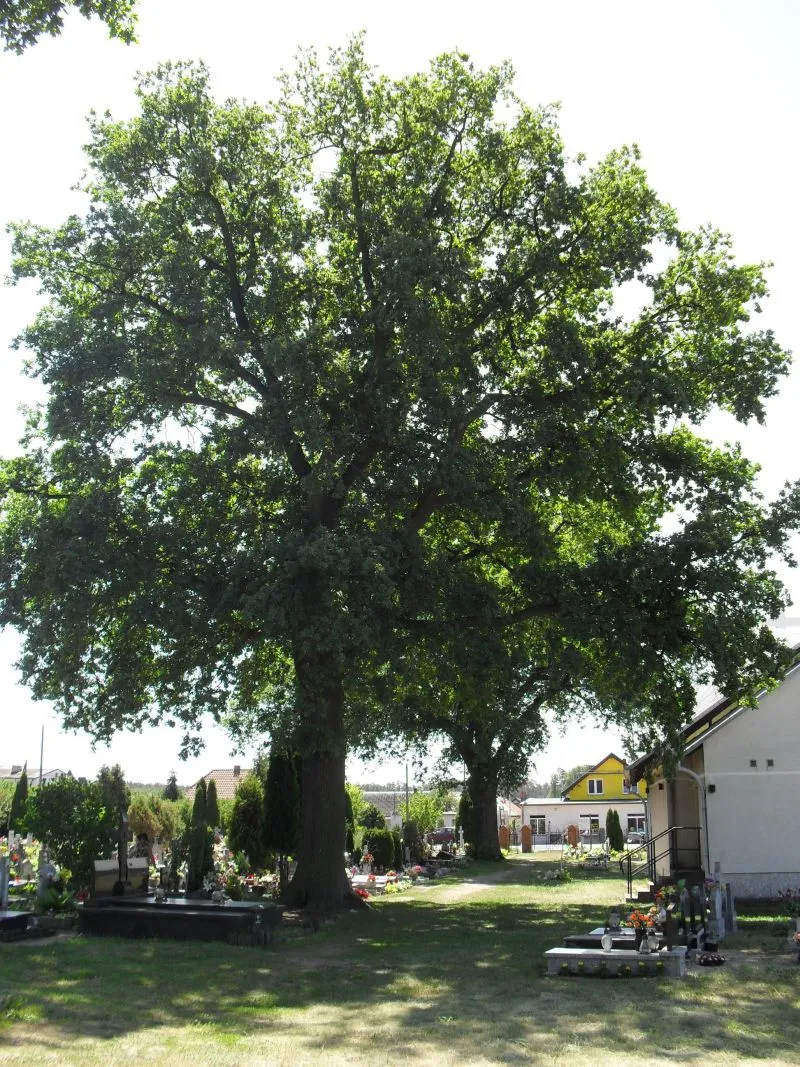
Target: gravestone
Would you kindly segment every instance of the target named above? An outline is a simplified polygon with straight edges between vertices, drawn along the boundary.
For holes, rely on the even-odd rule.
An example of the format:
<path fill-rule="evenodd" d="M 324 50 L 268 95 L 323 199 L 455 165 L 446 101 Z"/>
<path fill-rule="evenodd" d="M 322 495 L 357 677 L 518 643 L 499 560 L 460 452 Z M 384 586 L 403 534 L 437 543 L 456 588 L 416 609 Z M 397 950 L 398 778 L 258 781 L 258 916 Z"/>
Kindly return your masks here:
<path fill-rule="evenodd" d="M 510 846 L 510 831 L 507 825 L 502 825 L 498 831 L 498 836 L 500 848 L 504 850 L 508 850 Z"/>
<path fill-rule="evenodd" d="M 55 866 L 49 861 L 49 854 L 47 850 L 43 848 L 40 854 L 40 860 L 38 870 L 36 895 L 40 900 L 50 891 L 57 878 L 57 872 Z"/>
<path fill-rule="evenodd" d="M 523 853 L 528 853 L 532 852 L 532 840 L 533 836 L 531 827 L 527 824 L 522 827 L 521 834 L 521 849 Z"/>

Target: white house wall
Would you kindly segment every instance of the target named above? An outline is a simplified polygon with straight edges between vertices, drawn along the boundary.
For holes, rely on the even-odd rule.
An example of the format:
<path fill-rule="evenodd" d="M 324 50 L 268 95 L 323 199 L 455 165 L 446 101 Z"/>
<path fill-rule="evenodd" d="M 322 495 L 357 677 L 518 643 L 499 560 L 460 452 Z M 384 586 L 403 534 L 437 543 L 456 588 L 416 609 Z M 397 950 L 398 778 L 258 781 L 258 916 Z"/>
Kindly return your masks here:
<path fill-rule="evenodd" d="M 712 863 L 719 862 L 722 879 L 730 882 L 737 896 L 771 896 L 787 886 L 796 887 L 800 882 L 800 836 L 796 833 L 798 800 L 800 793 L 800 668 L 795 668 L 778 689 L 764 697 L 757 709 L 744 710 L 708 736 L 704 743 L 708 814 L 709 852 Z"/>
<path fill-rule="evenodd" d="M 669 790 L 667 782 L 653 783 L 649 788 L 647 797 L 648 815 L 648 826 L 650 834 L 655 835 L 666 829 L 671 825 L 669 809 Z M 666 857 L 660 857 L 656 862 L 656 875 L 660 878 L 666 878 L 670 873 L 670 862 L 668 854 Z"/>
<path fill-rule="evenodd" d="M 628 799 L 603 802 L 587 801 L 562 801 L 554 800 L 548 804 L 546 798 L 543 803 L 521 805 L 523 825 L 531 825 L 531 816 L 545 818 L 548 834 L 564 833 L 570 825 L 576 825 L 582 831 L 588 828 L 588 819 L 580 816 L 590 814 L 598 819 L 600 829 L 604 831 L 608 811 L 613 809 L 618 812 L 624 835 L 626 831 L 628 815 L 643 816 L 645 809 L 643 803 L 633 797 Z"/>

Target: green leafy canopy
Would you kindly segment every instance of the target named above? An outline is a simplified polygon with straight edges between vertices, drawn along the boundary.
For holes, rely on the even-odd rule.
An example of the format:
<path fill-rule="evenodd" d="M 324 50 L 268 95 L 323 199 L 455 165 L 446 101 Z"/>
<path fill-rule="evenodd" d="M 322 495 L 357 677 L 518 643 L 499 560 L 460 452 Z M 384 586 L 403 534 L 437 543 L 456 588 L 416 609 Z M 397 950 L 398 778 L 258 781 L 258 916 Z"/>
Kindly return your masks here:
<path fill-rule="evenodd" d="M 635 148 L 621 148 L 590 168 L 566 156 L 552 108 L 533 109 L 514 97 L 509 67 L 480 71 L 457 52 L 437 58 L 424 73 L 392 81 L 370 69 L 358 38 L 323 65 L 306 53 L 272 105 L 214 101 L 203 66 L 168 63 L 139 81 L 139 114 L 126 122 L 94 115 L 88 149 L 90 210 L 52 230 L 27 223 L 14 228 L 14 274 L 37 278 L 48 302 L 21 340 L 50 392 L 47 407 L 30 421 L 25 455 L 2 466 L 0 620 L 25 634 L 22 668 L 36 695 L 54 700 L 67 722 L 101 738 L 163 719 L 185 725 L 187 750 L 205 711 L 244 732 L 283 734 L 304 753 L 377 743 L 385 708 L 401 705 L 415 677 L 435 677 L 448 647 L 479 647 L 486 633 L 506 634 L 477 657 L 474 675 L 441 683 L 469 700 L 508 662 L 508 685 L 525 683 L 524 659 L 541 673 L 527 694 L 605 708 L 651 708 L 655 732 L 673 732 L 688 712 L 699 676 L 748 695 L 780 674 L 786 655 L 762 625 L 785 601 L 769 563 L 799 519 L 795 487 L 767 507 L 755 491 L 755 469 L 734 449 L 714 448 L 691 430 L 715 407 L 759 420 L 789 360 L 770 332 L 752 328 L 766 289 L 763 265 L 738 265 L 726 237 L 710 228 L 688 233 L 650 188 Z M 623 319 L 613 303 L 624 282 L 640 287 L 642 310 Z M 339 840 L 343 818 L 331 810 L 327 838 Z"/>
<path fill-rule="evenodd" d="M 58 36 L 63 28 L 64 18 L 70 8 L 77 9 L 86 19 L 96 16 L 107 25 L 109 35 L 130 43 L 135 40 L 134 31 L 136 19 L 135 12 L 135 0 L 0 0 L 0 39 L 5 41 L 5 50 L 21 54 L 43 35 Z"/>

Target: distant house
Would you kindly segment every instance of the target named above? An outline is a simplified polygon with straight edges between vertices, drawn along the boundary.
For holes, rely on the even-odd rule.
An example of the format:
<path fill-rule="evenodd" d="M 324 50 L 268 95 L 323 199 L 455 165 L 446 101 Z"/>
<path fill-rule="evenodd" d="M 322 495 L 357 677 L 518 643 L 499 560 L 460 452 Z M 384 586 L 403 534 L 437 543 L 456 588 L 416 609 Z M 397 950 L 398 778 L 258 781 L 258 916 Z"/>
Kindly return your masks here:
<path fill-rule="evenodd" d="M 402 809 L 405 794 L 393 790 L 379 791 L 367 791 L 363 793 L 366 802 L 376 807 L 384 817 L 388 828 L 393 829 L 399 829 L 402 825 L 403 818 Z"/>
<path fill-rule="evenodd" d="M 235 765 L 231 768 L 223 768 L 215 769 L 202 776 L 207 787 L 212 778 L 215 782 L 218 799 L 232 799 L 241 780 L 250 772 L 250 768 L 243 768 L 239 765 Z M 196 783 L 184 789 L 184 795 L 192 803 L 196 788 Z"/>
<path fill-rule="evenodd" d="M 645 807 L 646 785 L 631 783 L 624 760 L 610 752 L 606 757 L 567 786 L 559 798 L 529 798 L 520 802 L 523 825 L 531 826 L 535 842 L 542 843 L 559 839 L 573 826 L 581 840 L 590 843 L 604 841 L 606 817 L 609 810 L 614 809 L 619 813 L 623 834 L 642 833 L 646 828 L 646 812 Z"/>
<path fill-rule="evenodd" d="M 507 798 L 497 797 L 497 814 L 498 828 L 502 826 L 511 826 L 515 821 L 518 827 L 521 826 L 522 810 L 519 803 Z"/>
<path fill-rule="evenodd" d="M 673 779 L 666 779 L 657 757 L 650 752 L 631 764 L 631 780 L 649 783 L 648 804 L 651 836 L 658 838 L 654 848 L 656 878 L 718 873 L 738 897 L 775 896 L 778 890 L 800 884 L 800 842 L 796 833 L 800 774 L 800 643 L 794 643 L 794 662 L 778 688 L 762 694 L 755 709 L 740 706 L 737 701 L 711 694 L 682 732 L 684 751 Z"/>
<path fill-rule="evenodd" d="M 28 786 L 36 786 L 50 782 L 64 776 L 65 772 L 58 768 L 42 769 L 41 776 L 38 767 L 34 770 L 27 770 Z M 13 764 L 9 767 L 0 767 L 0 780 L 16 782 L 20 779 L 25 765 L 23 764 Z"/>

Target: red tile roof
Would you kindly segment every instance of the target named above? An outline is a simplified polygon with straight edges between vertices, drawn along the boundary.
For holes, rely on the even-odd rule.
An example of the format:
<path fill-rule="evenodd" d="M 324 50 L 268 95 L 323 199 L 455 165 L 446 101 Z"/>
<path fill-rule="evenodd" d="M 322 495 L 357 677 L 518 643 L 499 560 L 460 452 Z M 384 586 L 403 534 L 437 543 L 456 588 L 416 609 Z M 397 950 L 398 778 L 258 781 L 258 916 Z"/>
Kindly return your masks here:
<path fill-rule="evenodd" d="M 218 799 L 229 799 L 233 798 L 240 781 L 250 772 L 250 768 L 245 768 L 238 765 L 231 768 L 215 769 L 202 776 L 207 785 L 213 779 L 216 785 Z M 188 800 L 193 801 L 196 785 L 191 785 L 183 791 Z"/>

